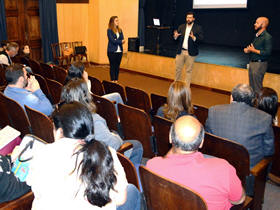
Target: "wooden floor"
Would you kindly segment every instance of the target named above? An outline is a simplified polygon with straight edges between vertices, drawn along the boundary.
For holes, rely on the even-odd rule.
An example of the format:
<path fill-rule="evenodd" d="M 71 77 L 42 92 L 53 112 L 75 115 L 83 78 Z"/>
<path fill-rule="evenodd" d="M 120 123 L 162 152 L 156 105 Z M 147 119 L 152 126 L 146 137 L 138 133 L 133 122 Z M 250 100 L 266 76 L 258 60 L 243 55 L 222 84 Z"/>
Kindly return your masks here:
<path fill-rule="evenodd" d="M 147 92 L 148 94 L 153 93 L 161 95 L 167 96 L 168 89 L 172 81 L 162 78 L 158 78 L 152 77 L 145 75 L 124 70 L 120 70 L 119 79 L 119 83 L 125 86 L 135 87 L 143 90 Z M 221 104 L 225 104 L 229 103 L 230 97 L 229 95 L 210 90 L 205 88 L 199 87 L 191 87 L 192 95 L 192 100 L 194 104 L 200 105 L 204 106 L 208 108 L 214 105 Z M 109 65 L 92 65 L 87 68 L 88 74 L 97 78 L 101 80 L 110 80 L 109 73 Z"/>

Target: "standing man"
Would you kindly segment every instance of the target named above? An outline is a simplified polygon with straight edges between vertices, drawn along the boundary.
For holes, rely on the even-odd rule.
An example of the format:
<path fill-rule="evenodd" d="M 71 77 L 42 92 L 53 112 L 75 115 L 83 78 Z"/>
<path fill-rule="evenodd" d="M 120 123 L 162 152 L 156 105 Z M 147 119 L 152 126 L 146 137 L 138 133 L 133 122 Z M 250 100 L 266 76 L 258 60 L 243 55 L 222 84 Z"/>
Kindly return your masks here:
<path fill-rule="evenodd" d="M 186 82 L 188 86 L 190 86 L 191 80 L 192 66 L 193 68 L 194 61 L 199 52 L 198 49 L 198 45 L 201 40 L 203 40 L 203 32 L 201 26 L 198 25 L 194 23 L 195 19 L 195 16 L 193 12 L 188 12 L 186 16 L 186 23 L 179 26 L 178 30 L 174 30 L 174 39 L 179 41 L 178 42 L 178 46 L 176 58 L 175 62 L 176 66 L 176 72 L 175 81 L 181 80 L 182 70 L 185 64 L 186 64 Z"/>
<path fill-rule="evenodd" d="M 268 59 L 271 54 L 272 48 L 272 37 L 266 30 L 269 24 L 269 19 L 266 17 L 258 17 L 254 25 L 254 27 L 257 32 L 255 37 L 252 43 L 244 49 L 244 53 L 250 54 L 249 71 L 249 83 L 253 90 L 257 93 L 261 90 L 263 81 L 264 75 L 267 69 L 268 64 L 267 61 Z"/>

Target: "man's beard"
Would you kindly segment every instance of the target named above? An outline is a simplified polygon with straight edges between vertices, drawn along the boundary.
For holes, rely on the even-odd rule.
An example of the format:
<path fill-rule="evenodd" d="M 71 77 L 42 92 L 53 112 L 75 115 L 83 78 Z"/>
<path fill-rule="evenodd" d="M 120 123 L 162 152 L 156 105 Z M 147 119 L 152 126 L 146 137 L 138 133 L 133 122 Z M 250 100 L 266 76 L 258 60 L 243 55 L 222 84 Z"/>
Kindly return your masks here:
<path fill-rule="evenodd" d="M 188 25 L 190 25 L 194 22 L 192 20 L 191 22 L 187 22 Z"/>

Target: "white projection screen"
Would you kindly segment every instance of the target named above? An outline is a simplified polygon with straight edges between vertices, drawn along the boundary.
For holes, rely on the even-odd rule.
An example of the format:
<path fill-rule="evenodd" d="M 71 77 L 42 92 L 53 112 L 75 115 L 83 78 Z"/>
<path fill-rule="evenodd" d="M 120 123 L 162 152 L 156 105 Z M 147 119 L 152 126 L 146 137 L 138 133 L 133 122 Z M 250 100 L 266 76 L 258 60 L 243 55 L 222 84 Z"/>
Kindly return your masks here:
<path fill-rule="evenodd" d="M 193 9 L 213 9 L 230 8 L 247 8 L 247 0 L 193 0 Z"/>

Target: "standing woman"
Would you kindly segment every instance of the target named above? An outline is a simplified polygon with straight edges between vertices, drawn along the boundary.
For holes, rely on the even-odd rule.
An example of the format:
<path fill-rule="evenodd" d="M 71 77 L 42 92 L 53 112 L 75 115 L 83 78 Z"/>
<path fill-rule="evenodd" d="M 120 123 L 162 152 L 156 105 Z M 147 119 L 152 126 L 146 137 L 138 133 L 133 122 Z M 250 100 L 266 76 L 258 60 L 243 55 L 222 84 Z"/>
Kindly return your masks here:
<path fill-rule="evenodd" d="M 118 81 L 119 71 L 119 69 L 122 57 L 123 51 L 123 46 L 122 46 L 125 42 L 123 34 L 121 29 L 119 26 L 119 20 L 117 16 L 112 16 L 109 21 L 107 32 L 108 39 L 108 43 L 107 54 L 109 59 L 110 65 L 110 75 L 111 81 L 116 82 Z"/>

